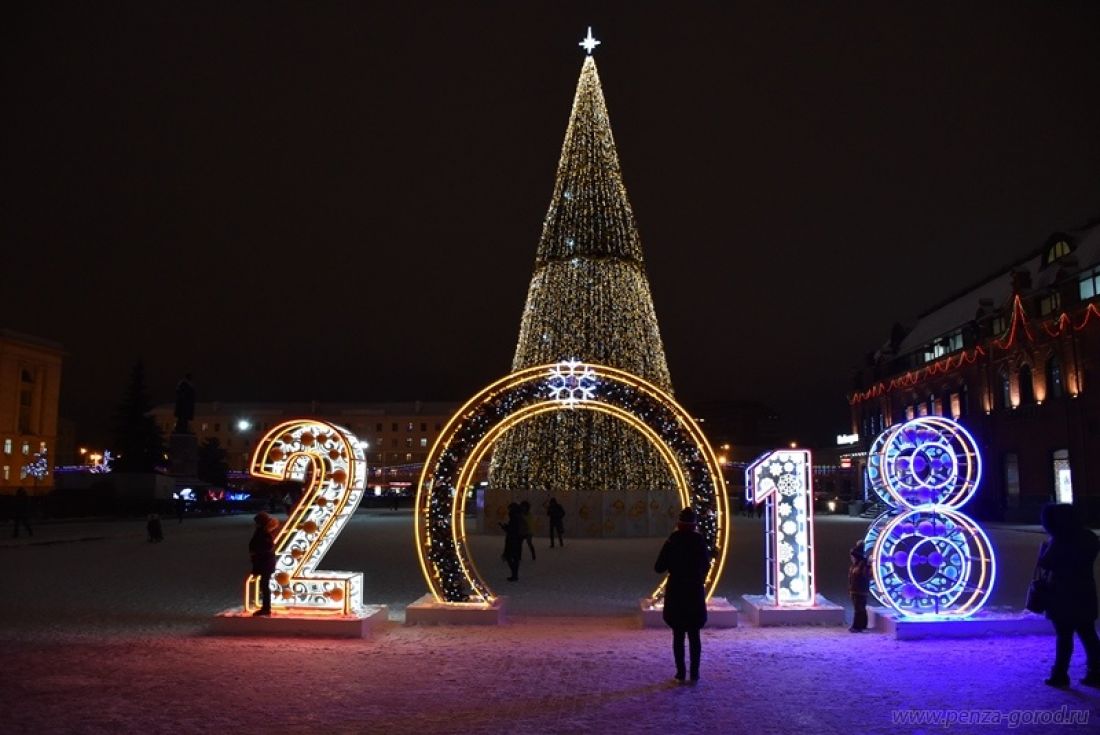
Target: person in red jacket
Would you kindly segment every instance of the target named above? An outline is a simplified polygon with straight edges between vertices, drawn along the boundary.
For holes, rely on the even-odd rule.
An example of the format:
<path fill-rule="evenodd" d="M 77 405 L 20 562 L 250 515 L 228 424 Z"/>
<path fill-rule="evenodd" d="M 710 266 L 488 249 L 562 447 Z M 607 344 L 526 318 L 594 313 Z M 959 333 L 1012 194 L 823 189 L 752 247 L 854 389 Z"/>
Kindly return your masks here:
<path fill-rule="evenodd" d="M 689 506 L 681 511 L 676 529 L 664 543 L 654 567 L 656 572 L 669 574 L 665 590 L 663 620 L 673 631 L 673 649 L 677 680 L 682 682 L 686 677 L 684 649 L 684 638 L 688 637 L 690 652 L 690 677 L 692 682 L 698 681 L 701 652 L 700 630 L 707 621 L 705 581 L 710 564 L 710 551 L 704 538 L 696 530 L 696 512 Z"/>

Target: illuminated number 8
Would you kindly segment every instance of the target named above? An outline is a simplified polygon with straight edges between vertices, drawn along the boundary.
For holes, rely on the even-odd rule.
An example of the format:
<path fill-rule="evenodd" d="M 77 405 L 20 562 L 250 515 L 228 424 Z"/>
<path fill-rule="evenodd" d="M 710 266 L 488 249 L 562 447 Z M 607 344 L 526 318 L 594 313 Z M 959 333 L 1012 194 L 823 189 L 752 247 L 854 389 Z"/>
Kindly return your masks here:
<path fill-rule="evenodd" d="M 276 569 L 272 577 L 272 607 L 275 612 L 317 614 L 357 615 L 363 612 L 361 572 L 319 571 L 315 568 L 354 513 L 361 500 L 366 483 L 367 467 L 363 451 L 355 435 L 341 427 L 317 420 L 299 419 L 276 426 L 259 441 L 252 458 L 250 474 L 255 477 L 274 480 L 294 479 L 306 483 L 303 493 L 275 538 Z M 262 606 L 258 575 L 249 575 L 245 587 L 245 611 L 253 611 Z"/>
<path fill-rule="evenodd" d="M 974 495 L 981 478 L 981 458 L 974 438 L 957 422 L 941 417 L 922 417 L 890 428 L 875 439 L 868 454 L 868 479 L 876 494 L 892 507 L 873 522 L 864 541 L 869 548 L 874 578 L 873 593 L 878 600 L 908 617 L 964 618 L 973 615 L 986 604 L 995 580 L 995 555 L 987 535 L 973 519 L 958 510 Z"/>

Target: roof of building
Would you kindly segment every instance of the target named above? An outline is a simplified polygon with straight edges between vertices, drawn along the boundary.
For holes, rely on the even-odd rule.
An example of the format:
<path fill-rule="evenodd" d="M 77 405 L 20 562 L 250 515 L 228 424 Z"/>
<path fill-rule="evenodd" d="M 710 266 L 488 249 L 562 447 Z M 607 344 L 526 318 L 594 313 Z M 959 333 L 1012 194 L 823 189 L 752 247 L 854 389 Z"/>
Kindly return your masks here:
<path fill-rule="evenodd" d="M 922 314 L 897 348 L 897 354 L 905 354 L 973 320 L 983 300 L 989 299 L 995 309 L 1011 303 L 1013 295 L 1013 272 L 1026 271 L 1030 276 L 1031 289 L 1038 290 L 1053 285 L 1059 277 L 1069 275 L 1065 266 L 1059 267 L 1057 262 L 1045 268 L 1043 264 L 1044 256 L 1050 246 L 1062 238 L 1073 247 L 1069 262 L 1077 264 L 1071 270 L 1075 272 L 1100 264 L 1100 219 L 1090 222 L 1078 229 L 1054 233 L 1042 247 Z"/>
<path fill-rule="evenodd" d="M 46 338 L 31 335 L 7 328 L 0 328 L 0 340 L 6 340 L 20 343 L 31 346 L 44 348 L 64 354 L 64 348 L 60 343 Z"/>

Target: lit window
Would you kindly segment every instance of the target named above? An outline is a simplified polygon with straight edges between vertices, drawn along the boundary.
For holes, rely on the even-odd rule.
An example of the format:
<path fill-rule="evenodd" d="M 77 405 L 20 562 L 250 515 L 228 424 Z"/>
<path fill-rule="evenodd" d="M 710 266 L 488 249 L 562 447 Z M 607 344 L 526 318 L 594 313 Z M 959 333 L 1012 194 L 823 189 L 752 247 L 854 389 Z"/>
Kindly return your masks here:
<path fill-rule="evenodd" d="M 956 392 L 951 394 L 949 399 L 950 403 L 951 417 L 957 420 L 961 415 L 961 399 L 960 394 Z"/>
<path fill-rule="evenodd" d="M 1071 249 L 1067 241 L 1063 240 L 1058 240 L 1047 252 L 1046 264 L 1049 264 L 1062 257 L 1070 253 Z"/>
<path fill-rule="evenodd" d="M 3 473 L 3 479 L 5 480 L 9 480 L 10 478 L 10 468 L 9 466 L 5 466 L 4 465 L 2 475 Z"/>
<path fill-rule="evenodd" d="M 203 422 L 201 425 L 201 431 L 204 432 L 208 431 L 209 426 L 207 422 Z"/>
<path fill-rule="evenodd" d="M 407 432 L 411 432 L 414 431 L 414 423 L 412 422 L 408 422 L 407 427 Z"/>
<path fill-rule="evenodd" d="M 412 453 L 406 453 L 405 458 L 406 461 L 412 461 L 413 457 Z"/>
<path fill-rule="evenodd" d="M 1100 267 L 1097 267 L 1081 275 L 1079 282 L 1079 295 L 1081 300 L 1088 300 L 1100 295 Z"/>
<path fill-rule="evenodd" d="M 4 453 L 10 455 L 12 452 L 12 440 L 9 438 L 4 440 Z"/>
<path fill-rule="evenodd" d="M 1004 334 L 1008 330 L 1010 323 L 1007 315 L 999 315 L 994 318 L 992 325 L 992 332 L 994 336 L 999 336 Z"/>
<path fill-rule="evenodd" d="M 29 455 L 30 447 L 28 441 L 23 441 L 21 450 L 23 455 Z"/>
<path fill-rule="evenodd" d="M 424 448 L 428 446 L 428 441 L 426 437 L 422 437 L 420 440 L 420 447 Z"/>
<path fill-rule="evenodd" d="M 932 413 L 936 416 L 943 416 L 943 401 L 939 398 L 934 398 L 932 404 Z"/>
<path fill-rule="evenodd" d="M 1048 315 L 1057 310 L 1060 306 L 1060 294 L 1057 292 L 1053 292 L 1043 297 L 1040 301 L 1039 310 L 1041 315 Z"/>
<path fill-rule="evenodd" d="M 905 414 L 906 420 L 913 420 L 916 416 L 914 407 L 911 405 L 905 407 Z"/>

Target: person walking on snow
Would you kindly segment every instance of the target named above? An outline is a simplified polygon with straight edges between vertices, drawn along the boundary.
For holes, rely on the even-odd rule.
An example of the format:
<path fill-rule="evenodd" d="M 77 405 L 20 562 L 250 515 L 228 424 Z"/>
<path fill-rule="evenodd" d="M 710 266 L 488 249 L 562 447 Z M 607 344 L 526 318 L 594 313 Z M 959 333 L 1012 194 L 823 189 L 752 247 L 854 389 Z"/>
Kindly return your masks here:
<path fill-rule="evenodd" d="M 657 573 L 668 573 L 664 602 L 663 620 L 673 631 L 673 652 L 676 669 L 675 680 L 683 682 L 686 677 L 684 639 L 688 637 L 690 652 L 690 678 L 693 683 L 699 679 L 701 648 L 700 630 L 707 620 L 705 581 L 710 564 L 711 554 L 704 537 L 696 531 L 696 512 L 688 506 L 682 510 L 675 530 L 663 545 L 654 567 Z"/>
<path fill-rule="evenodd" d="M 549 518 L 550 534 L 550 548 L 554 548 L 555 532 L 557 537 L 560 546 L 564 547 L 563 534 L 563 521 L 565 514 L 564 508 L 557 502 L 555 498 L 550 498 L 547 510 L 547 514 Z"/>

